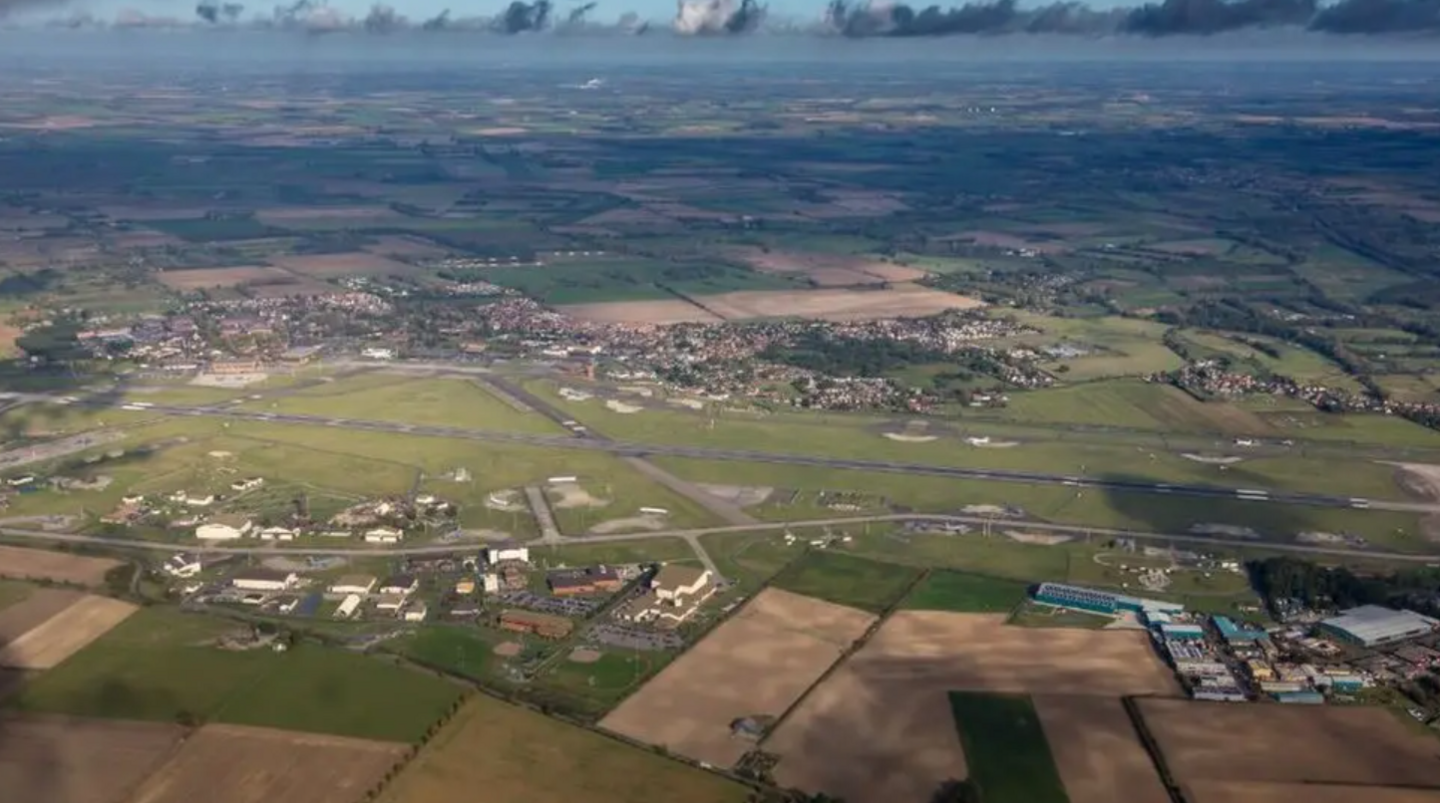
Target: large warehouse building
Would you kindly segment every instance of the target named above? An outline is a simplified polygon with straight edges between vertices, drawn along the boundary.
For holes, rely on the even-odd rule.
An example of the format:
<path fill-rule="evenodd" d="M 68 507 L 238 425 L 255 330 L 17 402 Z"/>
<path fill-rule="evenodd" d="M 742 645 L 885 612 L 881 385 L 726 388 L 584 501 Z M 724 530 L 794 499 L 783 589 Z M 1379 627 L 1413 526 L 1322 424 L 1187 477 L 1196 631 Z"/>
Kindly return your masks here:
<path fill-rule="evenodd" d="M 1047 582 L 1039 584 L 1034 593 L 1034 601 L 1054 606 L 1109 615 L 1116 615 L 1127 612 L 1134 613 L 1182 613 L 1185 607 L 1180 604 L 1140 598 L 1099 590 L 1058 583 Z"/>
<path fill-rule="evenodd" d="M 1367 605 L 1341 612 L 1336 616 L 1321 622 L 1319 626 L 1322 633 L 1337 640 L 1363 647 L 1377 647 L 1427 635 L 1440 627 L 1440 621 L 1406 610 L 1397 610 L 1375 605 Z"/>

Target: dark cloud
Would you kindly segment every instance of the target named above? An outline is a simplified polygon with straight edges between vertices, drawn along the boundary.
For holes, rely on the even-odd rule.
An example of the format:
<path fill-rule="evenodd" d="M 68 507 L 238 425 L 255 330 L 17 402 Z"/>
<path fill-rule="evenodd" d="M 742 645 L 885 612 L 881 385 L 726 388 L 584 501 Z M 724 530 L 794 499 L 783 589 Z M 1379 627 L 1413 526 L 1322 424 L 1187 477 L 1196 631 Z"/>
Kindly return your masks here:
<path fill-rule="evenodd" d="M 522 0 L 513 0 L 503 14 L 497 18 L 493 27 L 500 32 L 511 35 L 526 32 L 534 32 L 544 30 L 549 22 L 552 6 L 550 0 L 536 0 L 527 3 Z"/>
<path fill-rule="evenodd" d="M 1311 30 L 1340 34 L 1395 34 L 1440 32 L 1440 0 L 1344 0 L 1338 3 L 1321 9 L 1308 26 Z"/>
<path fill-rule="evenodd" d="M 1151 36 L 1183 34 L 1210 35 L 1250 28 L 1305 26 L 1316 16 L 1316 0 L 1238 0 L 1231 2 L 1224 0 L 1165 0 L 1158 4 L 1148 4 L 1132 11 L 1125 19 L 1123 31 Z"/>

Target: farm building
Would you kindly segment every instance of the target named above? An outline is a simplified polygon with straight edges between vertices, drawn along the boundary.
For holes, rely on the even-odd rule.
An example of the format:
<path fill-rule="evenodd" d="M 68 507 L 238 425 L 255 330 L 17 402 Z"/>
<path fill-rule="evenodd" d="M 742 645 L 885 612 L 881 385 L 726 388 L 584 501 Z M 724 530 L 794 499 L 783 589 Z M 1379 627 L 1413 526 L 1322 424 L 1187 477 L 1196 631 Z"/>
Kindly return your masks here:
<path fill-rule="evenodd" d="M 292 588 L 298 583 L 297 573 L 258 568 L 241 571 L 232 576 L 230 582 L 233 588 L 250 591 L 281 591 Z"/>
<path fill-rule="evenodd" d="M 375 587 L 377 580 L 373 575 L 347 575 L 339 578 L 327 589 L 330 593 L 340 595 L 365 595 L 370 593 Z"/>
<path fill-rule="evenodd" d="M 519 610 L 507 610 L 500 613 L 499 626 L 503 629 L 524 633 L 531 633 L 546 638 L 564 638 L 573 630 L 573 623 L 565 618 L 541 613 Z"/>
<path fill-rule="evenodd" d="M 381 594 L 375 603 L 375 607 L 378 611 L 393 612 L 397 612 L 404 607 L 407 601 L 407 596 L 399 594 Z"/>
<path fill-rule="evenodd" d="M 1440 625 L 1440 621 L 1406 610 L 1397 610 L 1375 605 L 1367 605 L 1344 611 L 1336 616 L 1321 622 L 1319 628 L 1324 635 L 1346 643 L 1367 648 L 1389 644 L 1420 637 L 1432 632 Z"/>
<path fill-rule="evenodd" d="M 199 540 L 210 541 L 238 540 L 251 532 L 253 525 L 250 520 L 241 516 L 216 516 L 212 520 L 197 527 L 194 536 Z"/>
<path fill-rule="evenodd" d="M 1183 612 L 1184 606 L 1180 604 L 1134 597 L 1098 590 L 1058 583 L 1046 582 L 1036 588 L 1033 597 L 1036 602 L 1053 606 L 1109 615 L 1116 615 L 1124 613 L 1145 613 L 1156 612 L 1170 614 Z"/>
<path fill-rule="evenodd" d="M 553 594 L 561 596 L 614 592 L 622 588 L 624 584 L 619 575 L 615 570 L 605 566 L 598 566 L 579 570 L 563 570 L 552 572 L 547 576 L 547 582 Z"/>
<path fill-rule="evenodd" d="M 527 548 L 514 542 L 506 542 L 486 549 L 486 560 L 491 566 L 507 561 L 517 561 L 525 563 L 529 563 L 529 552 Z"/>

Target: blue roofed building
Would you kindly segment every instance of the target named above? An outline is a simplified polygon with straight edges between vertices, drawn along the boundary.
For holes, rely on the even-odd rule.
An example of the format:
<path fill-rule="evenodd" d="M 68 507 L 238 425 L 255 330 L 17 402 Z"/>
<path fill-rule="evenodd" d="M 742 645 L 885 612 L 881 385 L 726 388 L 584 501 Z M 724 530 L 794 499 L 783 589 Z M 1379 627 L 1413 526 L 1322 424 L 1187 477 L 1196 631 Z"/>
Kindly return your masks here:
<path fill-rule="evenodd" d="M 1059 583 L 1046 582 L 1039 585 L 1034 592 L 1033 598 L 1037 603 L 1113 616 L 1128 613 L 1142 614 L 1155 612 L 1169 614 L 1183 612 L 1184 606 L 1180 604 L 1134 597 L 1106 591 Z"/>
<path fill-rule="evenodd" d="M 1162 624 L 1159 629 L 1163 638 L 1167 640 L 1187 641 L 1192 640 L 1203 640 L 1205 636 L 1202 626 L 1195 624 Z"/>
<path fill-rule="evenodd" d="M 1263 630 L 1244 628 L 1238 625 L 1228 617 L 1222 616 L 1213 616 L 1212 620 L 1220 634 L 1230 644 L 1247 644 L 1267 640 L 1269 635 Z"/>

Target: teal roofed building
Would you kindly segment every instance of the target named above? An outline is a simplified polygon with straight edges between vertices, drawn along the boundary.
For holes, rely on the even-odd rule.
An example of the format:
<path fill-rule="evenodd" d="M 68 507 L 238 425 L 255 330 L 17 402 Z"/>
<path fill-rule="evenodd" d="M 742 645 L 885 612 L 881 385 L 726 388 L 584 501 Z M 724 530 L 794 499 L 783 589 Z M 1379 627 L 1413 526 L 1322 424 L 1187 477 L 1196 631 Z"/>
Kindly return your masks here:
<path fill-rule="evenodd" d="M 1170 614 L 1184 612 L 1184 606 L 1180 604 L 1141 598 L 1100 590 L 1065 584 L 1048 582 L 1039 584 L 1032 597 L 1036 602 L 1059 607 L 1113 616 L 1125 613 L 1141 614 L 1154 612 Z"/>

